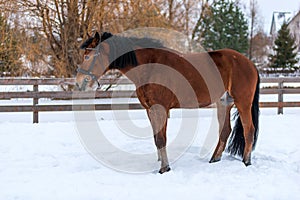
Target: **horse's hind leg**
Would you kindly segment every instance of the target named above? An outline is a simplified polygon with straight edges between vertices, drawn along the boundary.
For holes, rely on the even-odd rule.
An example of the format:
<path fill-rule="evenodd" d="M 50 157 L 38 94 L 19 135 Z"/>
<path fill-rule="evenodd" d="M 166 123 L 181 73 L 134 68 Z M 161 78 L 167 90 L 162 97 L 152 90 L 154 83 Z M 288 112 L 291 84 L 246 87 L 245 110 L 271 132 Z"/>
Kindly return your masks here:
<path fill-rule="evenodd" d="M 233 104 L 228 105 L 224 105 L 220 102 L 218 102 L 217 105 L 217 110 L 219 126 L 219 138 L 218 143 L 216 147 L 212 157 L 210 161 L 210 163 L 216 162 L 221 160 L 221 157 L 224 150 L 225 149 L 228 138 L 231 132 L 230 117 L 230 111 L 233 105 Z"/>
<path fill-rule="evenodd" d="M 243 128 L 243 132 L 245 143 L 245 145 L 243 155 L 243 161 L 246 166 L 251 165 L 251 154 L 254 140 L 254 136 L 255 128 L 252 121 L 251 106 L 251 104 L 248 104 L 248 106 L 244 106 L 237 104 L 236 105 L 237 107 L 239 112 Z"/>
<path fill-rule="evenodd" d="M 166 138 L 167 118 L 167 113 L 168 113 L 163 106 L 157 105 L 153 105 L 147 112 L 153 131 L 155 144 L 157 148 L 158 154 L 158 160 L 161 161 L 161 167 L 159 171 L 159 173 L 163 173 L 169 171 L 170 169 L 167 155 L 166 146 L 167 138 Z"/>

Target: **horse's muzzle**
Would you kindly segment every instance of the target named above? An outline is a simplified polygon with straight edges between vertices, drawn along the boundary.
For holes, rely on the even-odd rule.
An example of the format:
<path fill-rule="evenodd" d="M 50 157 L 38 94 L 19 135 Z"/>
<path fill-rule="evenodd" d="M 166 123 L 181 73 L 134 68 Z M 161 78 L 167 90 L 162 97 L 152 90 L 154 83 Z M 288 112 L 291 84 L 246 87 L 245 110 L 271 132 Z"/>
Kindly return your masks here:
<path fill-rule="evenodd" d="M 89 82 L 89 79 L 87 78 L 83 78 L 82 81 L 78 81 L 78 79 L 75 84 L 75 87 L 77 91 L 85 91 Z"/>
<path fill-rule="evenodd" d="M 80 82 L 76 82 L 75 85 L 75 89 L 73 90 L 78 91 L 93 91 L 97 90 L 97 89 L 99 86 L 99 81 L 95 82 L 89 79 L 89 77 L 87 77 L 83 79 L 81 83 Z"/>

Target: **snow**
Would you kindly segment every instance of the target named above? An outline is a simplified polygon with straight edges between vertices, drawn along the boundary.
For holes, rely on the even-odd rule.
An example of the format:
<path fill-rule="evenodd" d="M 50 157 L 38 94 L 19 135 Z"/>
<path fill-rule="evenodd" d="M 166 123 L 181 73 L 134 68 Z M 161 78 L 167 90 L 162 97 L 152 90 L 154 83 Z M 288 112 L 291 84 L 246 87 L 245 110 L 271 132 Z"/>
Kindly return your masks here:
<path fill-rule="evenodd" d="M 300 108 L 284 109 L 284 115 L 276 115 L 276 109 L 263 108 L 260 114 L 260 133 L 256 150 L 253 152 L 252 165 L 246 168 L 240 158 L 236 158 L 224 153 L 221 161 L 213 164 L 208 163 L 211 153 L 200 157 L 207 132 L 210 128 L 213 109 L 188 110 L 188 115 L 184 115 L 181 110 L 172 111 L 168 126 L 169 144 L 176 137 L 183 121 L 195 120 L 195 116 L 199 116 L 199 125 L 196 131 L 196 137 L 191 145 L 183 155 L 171 164 L 172 171 L 161 175 L 155 171 L 140 173 L 129 173 L 113 170 L 95 159 L 86 150 L 78 134 L 78 129 L 73 112 L 47 113 L 40 113 L 40 124 L 32 124 L 32 113 L 0 113 L 0 199 L 10 200 L 15 199 L 21 200 L 84 199 L 90 200 L 97 199 L 188 199 L 296 199 L 300 197 L 300 145 L 299 122 Z M 97 111 L 95 115 L 99 126 L 105 131 L 107 137 L 117 145 L 129 151 L 142 152 L 155 150 L 152 137 L 142 139 L 125 135 L 116 125 L 115 117 L 111 111 Z M 143 110 L 127 112 L 132 123 L 143 128 L 149 128 L 149 123 Z M 119 123 L 127 123 L 128 119 L 118 118 Z M 154 159 L 147 162 L 154 164 L 158 167 L 158 162 Z M 146 163 L 134 161 L 133 165 L 139 166 Z M 188 129 L 181 132 L 188 133 Z"/>

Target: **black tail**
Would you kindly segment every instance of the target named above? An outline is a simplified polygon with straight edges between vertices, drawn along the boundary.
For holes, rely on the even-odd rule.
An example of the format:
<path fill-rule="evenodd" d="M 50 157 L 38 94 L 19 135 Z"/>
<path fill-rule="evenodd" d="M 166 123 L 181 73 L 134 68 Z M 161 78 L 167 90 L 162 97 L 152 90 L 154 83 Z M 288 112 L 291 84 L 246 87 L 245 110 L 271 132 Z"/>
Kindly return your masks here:
<path fill-rule="evenodd" d="M 243 132 L 243 128 L 240 117 L 238 112 L 237 110 L 236 116 L 236 120 L 235 125 L 231 134 L 228 145 L 227 150 L 230 154 L 235 155 L 243 156 L 243 154 L 245 146 L 245 142 Z M 252 104 L 252 109 L 251 107 L 253 126 L 254 124 L 255 130 L 254 134 L 253 151 L 255 148 L 258 135 L 259 115 L 259 88 L 260 80 L 258 76 L 258 78 L 255 94 L 254 97 Z"/>

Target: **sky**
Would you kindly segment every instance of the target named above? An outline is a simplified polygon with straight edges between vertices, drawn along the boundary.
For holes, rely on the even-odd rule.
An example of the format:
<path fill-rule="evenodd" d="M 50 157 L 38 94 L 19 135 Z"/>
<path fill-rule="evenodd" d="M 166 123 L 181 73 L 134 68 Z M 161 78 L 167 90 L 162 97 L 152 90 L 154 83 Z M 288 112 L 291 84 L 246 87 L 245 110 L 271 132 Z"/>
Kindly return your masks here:
<path fill-rule="evenodd" d="M 291 15 L 294 16 L 300 9 L 300 0 L 257 0 L 259 12 L 259 15 L 263 17 L 264 18 L 263 20 L 264 28 L 265 32 L 269 33 L 272 19 L 272 15 L 274 11 L 278 12 L 291 12 Z M 240 1 L 247 5 L 248 9 L 250 0 L 242 0 Z"/>

